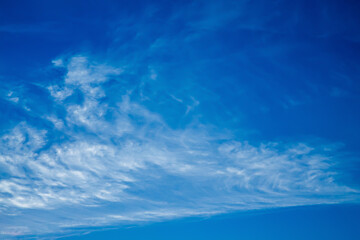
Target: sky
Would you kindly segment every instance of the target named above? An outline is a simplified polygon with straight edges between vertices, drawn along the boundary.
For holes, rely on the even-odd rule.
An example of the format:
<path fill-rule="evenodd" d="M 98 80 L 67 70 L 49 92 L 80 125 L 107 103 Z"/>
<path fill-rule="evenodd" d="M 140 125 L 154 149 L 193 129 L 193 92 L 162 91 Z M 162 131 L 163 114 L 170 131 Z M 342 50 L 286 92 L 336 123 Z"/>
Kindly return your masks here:
<path fill-rule="evenodd" d="M 360 4 L 355 1 L 316 0 L 310 1 L 218 0 L 178 1 L 20 1 L 0 0 L 0 238 L 9 239 L 299 239 L 356 239 L 360 234 L 360 61 Z"/>

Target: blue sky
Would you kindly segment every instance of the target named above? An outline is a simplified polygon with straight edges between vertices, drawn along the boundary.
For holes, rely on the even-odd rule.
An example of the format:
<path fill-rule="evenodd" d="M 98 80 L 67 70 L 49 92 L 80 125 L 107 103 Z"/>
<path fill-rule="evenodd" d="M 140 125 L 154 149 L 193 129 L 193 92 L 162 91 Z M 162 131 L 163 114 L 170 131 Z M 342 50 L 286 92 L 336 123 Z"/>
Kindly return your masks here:
<path fill-rule="evenodd" d="M 125 239 L 297 239 L 354 239 L 359 233 L 360 151 L 360 71 L 359 64 L 360 42 L 360 5 L 354 1 L 200 1 L 0 1 L 0 236 L 6 238 Z"/>

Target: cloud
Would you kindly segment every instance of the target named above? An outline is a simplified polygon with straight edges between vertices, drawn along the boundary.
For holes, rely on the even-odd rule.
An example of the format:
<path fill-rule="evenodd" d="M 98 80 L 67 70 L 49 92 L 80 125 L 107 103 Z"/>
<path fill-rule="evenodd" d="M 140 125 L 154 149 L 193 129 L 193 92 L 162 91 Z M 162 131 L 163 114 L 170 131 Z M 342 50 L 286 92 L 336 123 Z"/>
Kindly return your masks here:
<path fill-rule="evenodd" d="M 0 190 L 1 216 L 0 227 L 2 235 L 36 234 L 60 232 L 72 227 L 102 226 L 132 222 L 155 221 L 190 216 L 210 215 L 232 211 L 315 204 L 339 203 L 358 200 L 358 191 L 342 184 L 336 179 L 340 173 L 335 168 L 338 161 L 334 152 L 323 146 L 311 146 L 303 142 L 295 143 L 271 142 L 256 144 L 234 138 L 231 134 L 224 134 L 221 128 L 216 129 L 203 125 L 193 126 L 180 129 L 171 129 L 161 115 L 149 110 L 137 97 L 138 91 L 126 91 L 121 87 L 115 90 L 114 78 L 126 86 L 123 68 L 97 62 L 86 56 L 74 56 L 69 58 L 53 61 L 54 65 L 65 69 L 66 73 L 59 84 L 47 87 L 54 106 L 61 108 L 64 114 L 51 113 L 41 119 L 55 128 L 40 128 L 23 121 L 0 138 L 0 168 L 4 177 L 0 180 Z M 169 93 L 169 99 L 180 101 Z M 192 108 L 199 103 L 194 98 Z"/>

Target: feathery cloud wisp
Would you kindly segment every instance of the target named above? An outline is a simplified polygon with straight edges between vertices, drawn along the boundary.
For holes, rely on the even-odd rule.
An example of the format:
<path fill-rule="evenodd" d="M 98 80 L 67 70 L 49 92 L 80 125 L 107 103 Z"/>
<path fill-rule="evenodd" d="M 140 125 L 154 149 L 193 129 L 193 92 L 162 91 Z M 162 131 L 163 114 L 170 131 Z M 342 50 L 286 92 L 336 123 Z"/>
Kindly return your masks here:
<path fill-rule="evenodd" d="M 0 162 L 4 177 L 0 182 L 0 198 L 2 217 L 6 221 L 0 221 L 1 233 L 11 235 L 60 231 L 68 227 L 106 225 L 124 222 L 151 221 L 188 216 L 213 214 L 231 211 L 314 204 L 337 203 L 357 199 L 357 191 L 336 182 L 337 173 L 333 168 L 337 161 L 328 150 L 320 146 L 309 146 L 304 143 L 279 143 L 273 142 L 254 145 L 225 136 L 211 128 L 204 126 L 196 128 L 171 129 L 160 115 L 149 110 L 139 102 L 134 101 L 135 91 L 118 92 L 121 96 L 110 96 L 104 86 L 112 78 L 120 78 L 123 69 L 93 62 L 84 56 L 75 56 L 69 59 L 57 60 L 53 65 L 67 69 L 62 84 L 47 86 L 54 105 L 62 108 L 65 114 L 46 116 L 43 120 L 53 124 L 55 129 L 39 129 L 24 121 L 0 138 Z M 52 139 L 51 131 L 61 132 L 61 141 Z"/>

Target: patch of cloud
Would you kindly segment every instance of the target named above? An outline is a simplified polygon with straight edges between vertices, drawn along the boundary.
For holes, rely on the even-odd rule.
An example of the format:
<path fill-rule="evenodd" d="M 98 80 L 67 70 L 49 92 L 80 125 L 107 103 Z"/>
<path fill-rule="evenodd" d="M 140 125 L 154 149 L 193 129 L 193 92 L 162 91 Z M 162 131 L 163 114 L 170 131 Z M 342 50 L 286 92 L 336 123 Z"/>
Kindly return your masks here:
<path fill-rule="evenodd" d="M 186 115 L 201 103 L 193 97 L 191 97 L 192 103 L 191 105 L 187 105 L 186 111 L 185 114 Z"/>
<path fill-rule="evenodd" d="M 156 80 L 158 77 L 158 75 L 155 69 L 154 68 L 150 68 L 150 76 L 149 76 L 151 80 Z"/>
<path fill-rule="evenodd" d="M 336 164 L 338 160 L 333 152 L 303 143 L 286 143 L 276 142 L 251 144 L 244 140 L 237 140 L 221 131 L 206 126 L 188 127 L 184 129 L 171 129 L 159 114 L 151 111 L 135 99 L 136 92 L 118 91 L 118 96 L 109 95 L 104 86 L 114 77 L 121 78 L 124 69 L 96 62 L 84 56 L 75 56 L 68 59 L 61 59 L 62 65 L 54 62 L 55 66 L 66 68 L 63 83 L 47 87 L 55 105 L 60 106 L 66 114 L 62 117 L 52 114 L 43 118 L 51 122 L 66 138 L 60 141 L 52 139 L 52 129 L 39 129 L 23 121 L 0 138 L 0 169 L 4 178 L 0 180 L 0 198 L 2 218 L 0 225 L 2 235 L 61 232 L 67 227 L 100 226 L 129 222 L 156 221 L 181 217 L 210 215 L 231 211 L 314 204 L 337 203 L 358 200 L 358 190 L 340 184 L 337 180 Z M 77 92 L 82 95 L 82 101 L 68 101 Z M 199 104 L 198 100 L 192 99 L 191 110 Z M 180 102 L 184 101 L 170 94 L 171 99 Z M 49 219 L 47 215 L 57 216 Z"/>
<path fill-rule="evenodd" d="M 14 94 L 11 90 L 7 95 L 9 101 L 16 103 L 20 102 L 19 101 L 19 98 L 15 96 L 12 95 Z"/>
<path fill-rule="evenodd" d="M 180 103 L 183 103 L 183 100 L 171 94 L 170 93 L 170 97 L 174 100 Z"/>
<path fill-rule="evenodd" d="M 53 63 L 55 67 L 63 67 L 64 65 L 63 60 L 61 59 L 56 59 L 51 62 Z"/>

